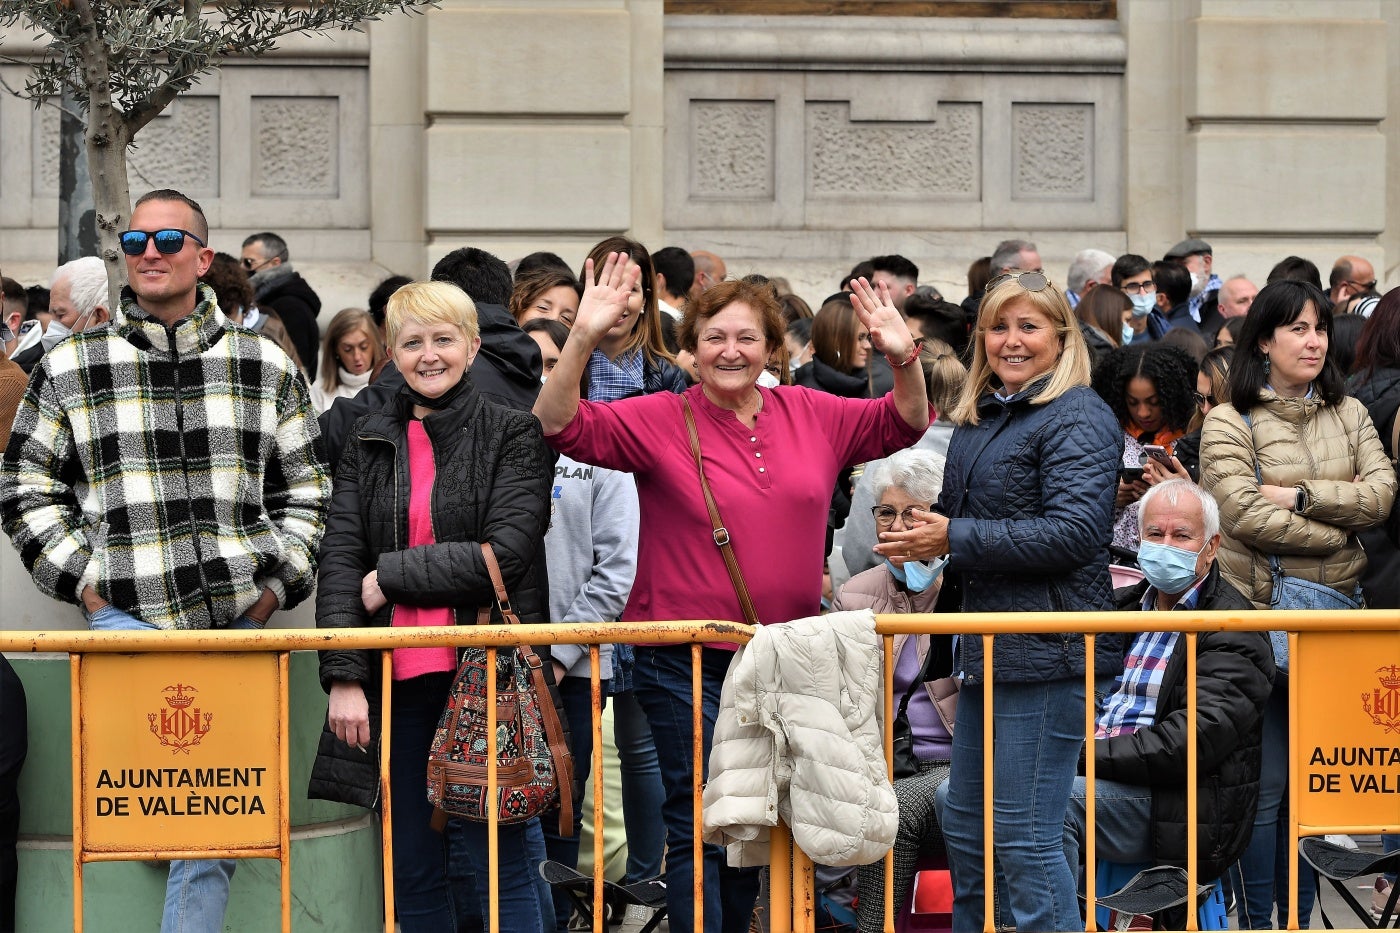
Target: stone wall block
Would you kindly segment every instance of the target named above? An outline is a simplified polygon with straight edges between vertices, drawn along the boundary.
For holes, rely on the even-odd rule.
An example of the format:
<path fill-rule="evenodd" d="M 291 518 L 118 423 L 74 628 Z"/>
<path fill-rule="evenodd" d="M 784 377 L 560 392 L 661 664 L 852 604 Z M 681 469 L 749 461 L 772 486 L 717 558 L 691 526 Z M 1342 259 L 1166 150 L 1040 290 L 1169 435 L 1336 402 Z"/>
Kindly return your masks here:
<path fill-rule="evenodd" d="M 339 99 L 334 97 L 282 97 L 260 96 L 252 99 L 252 165 L 251 192 L 260 196 L 298 195 L 302 196 L 337 197 L 339 184 Z"/>
<path fill-rule="evenodd" d="M 1053 104 L 1018 103 L 1012 106 L 1013 147 L 1013 195 L 1018 200 L 1092 200 L 1094 195 L 1094 108 L 1092 104 L 1057 103 Z"/>
<path fill-rule="evenodd" d="M 436 113 L 529 114 L 626 114 L 632 110 L 631 90 L 630 19 L 626 10 L 572 10 L 555 7 L 535 9 L 447 9 L 433 13 L 427 39 L 427 110 Z"/>
<path fill-rule="evenodd" d="M 486 125 L 465 123 L 433 125 L 426 134 L 426 155 L 436 177 L 445 180 L 430 189 L 426 210 L 426 227 L 440 237 L 451 231 L 512 232 L 546 228 L 557 231 L 622 231 L 630 226 L 630 138 L 624 126 Z"/>
<path fill-rule="evenodd" d="M 1385 205 L 1383 197 L 1336 197 L 1340 185 L 1351 191 L 1385 191 L 1385 139 L 1375 128 L 1360 126 L 1333 127 L 1308 125 L 1293 127 L 1246 127 L 1204 126 L 1188 136 L 1187 150 L 1194 186 L 1188 229 L 1206 234 L 1255 234 L 1264 236 L 1375 235 L 1385 228 Z"/>
<path fill-rule="evenodd" d="M 1194 48 L 1195 82 L 1188 86 L 1187 117 L 1194 120 L 1251 119 L 1381 120 L 1386 114 L 1386 94 L 1367 91 L 1385 87 L 1387 54 L 1383 25 L 1378 21 L 1282 18 L 1272 19 L 1197 19 L 1188 23 L 1188 41 Z M 1350 4 L 1333 3 L 1332 8 L 1343 8 Z"/>

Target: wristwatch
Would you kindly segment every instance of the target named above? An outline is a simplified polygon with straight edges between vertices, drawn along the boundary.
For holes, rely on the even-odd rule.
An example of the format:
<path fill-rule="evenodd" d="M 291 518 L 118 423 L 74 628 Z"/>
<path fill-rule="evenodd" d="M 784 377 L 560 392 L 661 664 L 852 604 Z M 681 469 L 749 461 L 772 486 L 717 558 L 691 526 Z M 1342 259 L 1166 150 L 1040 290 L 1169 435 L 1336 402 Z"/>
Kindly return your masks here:
<path fill-rule="evenodd" d="M 1297 487 L 1294 508 L 1295 513 L 1301 513 L 1304 509 L 1307 502 L 1305 490 L 1301 487 Z"/>

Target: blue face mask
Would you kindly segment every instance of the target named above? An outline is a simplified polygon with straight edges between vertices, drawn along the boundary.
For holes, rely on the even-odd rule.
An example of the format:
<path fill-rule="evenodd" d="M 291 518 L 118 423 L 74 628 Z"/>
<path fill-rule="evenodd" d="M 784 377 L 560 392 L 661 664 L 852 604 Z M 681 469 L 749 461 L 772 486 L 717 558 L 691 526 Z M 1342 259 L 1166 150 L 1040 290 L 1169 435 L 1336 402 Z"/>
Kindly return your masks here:
<path fill-rule="evenodd" d="M 1130 324 L 1125 322 L 1122 326 L 1122 344 L 1125 345 L 1129 344 L 1134 340 L 1136 333 Z"/>
<path fill-rule="evenodd" d="M 1148 541 L 1142 541 L 1138 553 L 1138 564 L 1148 582 L 1158 591 L 1171 596 L 1186 591 L 1196 579 L 1196 561 L 1206 546 L 1197 552 L 1190 552 L 1180 548 Z"/>
<path fill-rule="evenodd" d="M 948 558 L 945 556 L 933 562 L 906 561 L 901 567 L 886 559 L 886 565 L 894 577 L 902 583 L 912 592 L 924 592 L 938 579 L 947 563 Z"/>
<path fill-rule="evenodd" d="M 1156 306 L 1156 296 L 1154 291 L 1149 293 L 1133 294 L 1128 295 L 1132 305 L 1132 312 L 1135 317 L 1146 317 Z"/>

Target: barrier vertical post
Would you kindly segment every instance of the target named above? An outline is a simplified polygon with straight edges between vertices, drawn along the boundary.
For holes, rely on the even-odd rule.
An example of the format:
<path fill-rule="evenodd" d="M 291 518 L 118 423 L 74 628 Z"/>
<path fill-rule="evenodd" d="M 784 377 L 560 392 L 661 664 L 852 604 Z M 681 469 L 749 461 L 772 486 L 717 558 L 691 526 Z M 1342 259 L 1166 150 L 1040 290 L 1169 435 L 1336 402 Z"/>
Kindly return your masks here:
<path fill-rule="evenodd" d="M 983 831 L 984 933 L 995 933 L 994 883 L 995 879 L 994 854 L 994 798 L 993 775 L 994 723 L 993 710 L 994 696 L 993 683 L 994 679 L 993 658 L 994 636 L 988 633 L 981 636 L 983 649 L 983 677 L 984 703 L 982 712 L 983 718 Z"/>
<path fill-rule="evenodd" d="M 291 877 L 291 800 L 289 783 L 289 750 L 290 728 L 289 703 L 289 651 L 279 651 L 278 656 L 279 703 L 279 749 L 278 754 L 279 782 L 279 811 L 282 815 L 279 828 L 279 843 L 281 919 L 283 933 L 291 933 L 291 910 L 292 900 Z"/>
<path fill-rule="evenodd" d="M 390 764 L 391 754 L 392 650 L 381 650 L 381 723 L 379 757 L 382 848 L 382 876 L 385 932 L 394 933 L 395 923 L 395 905 L 393 875 L 393 845 Z"/>
<path fill-rule="evenodd" d="M 814 866 L 810 857 L 793 841 L 793 892 L 794 922 L 793 933 L 813 933 L 815 926 Z"/>
<path fill-rule="evenodd" d="M 1297 763 L 1300 691 L 1297 684 L 1290 684 L 1288 703 L 1288 736 L 1287 740 L 1288 768 L 1289 845 L 1285 855 L 1285 863 L 1288 867 L 1288 887 L 1289 909 L 1286 921 L 1288 930 L 1299 930 L 1298 893 L 1299 867 L 1298 860 L 1300 800 L 1299 795 L 1299 776 L 1297 772 Z M 1297 669 L 1293 660 L 1298 656 L 1298 633 L 1290 631 L 1287 635 L 1290 669 Z"/>
<path fill-rule="evenodd" d="M 780 818 L 777 824 L 770 832 L 770 860 L 769 883 L 770 923 L 769 933 L 792 933 L 793 921 L 793 888 L 792 873 L 793 845 L 790 831 Z M 774 905 L 781 903 L 785 909 L 777 909 Z"/>
<path fill-rule="evenodd" d="M 497 649 L 489 646 L 486 650 L 486 706 L 488 742 L 487 749 L 487 788 L 486 799 L 488 814 L 488 933 L 496 933 L 499 929 L 499 858 L 498 841 L 499 831 L 497 754 L 498 756 L 497 715 Z M 549 698 L 542 698 L 541 702 L 549 702 Z"/>
<path fill-rule="evenodd" d="M 691 647 L 692 698 L 692 817 L 693 825 L 692 854 L 693 929 L 704 930 L 703 882 L 704 878 L 702 782 L 701 776 L 706 764 L 703 752 L 703 724 L 702 645 L 694 642 Z"/>
<path fill-rule="evenodd" d="M 1096 851 L 1095 757 L 1096 715 L 1095 690 L 1095 635 L 1088 632 L 1085 636 L 1086 651 L 1085 664 L 1085 732 L 1086 839 L 1084 848 L 1086 912 L 1086 933 L 1093 933 L 1097 930 Z"/>
<path fill-rule="evenodd" d="M 594 876 L 593 921 L 593 930 L 604 930 L 604 909 L 605 899 L 595 894 L 604 889 L 604 784 L 603 775 L 604 761 L 601 728 L 602 703 L 600 669 L 600 646 L 592 643 L 589 647 L 590 675 L 590 727 L 592 731 L 591 770 L 593 782 L 593 872 Z"/>
<path fill-rule="evenodd" d="M 1186 697 L 1187 701 L 1186 766 L 1187 897 L 1186 908 L 1186 931 L 1198 931 L 1197 880 L 1198 826 L 1197 821 L 1198 804 L 1197 757 L 1198 726 L 1197 717 L 1197 659 L 1198 633 L 1189 631 L 1186 635 Z"/>
<path fill-rule="evenodd" d="M 82 715 L 81 674 L 82 654 L 73 652 L 70 656 L 70 697 L 72 776 L 73 787 L 72 798 L 72 835 L 73 923 L 74 933 L 82 933 L 84 926 L 83 895 L 83 845 L 84 831 L 85 787 L 82 777 L 80 742 Z"/>
<path fill-rule="evenodd" d="M 894 737 L 894 720 L 893 679 L 895 670 L 894 647 L 894 635 L 883 635 L 884 689 L 883 703 L 884 713 L 884 744 L 888 777 L 892 784 L 895 778 L 893 745 Z M 884 889 L 883 896 L 885 933 L 894 933 L 894 914 L 900 905 L 894 905 L 894 888 L 893 879 L 894 853 L 892 847 L 884 857 Z M 908 636 L 916 639 L 920 636 Z"/>

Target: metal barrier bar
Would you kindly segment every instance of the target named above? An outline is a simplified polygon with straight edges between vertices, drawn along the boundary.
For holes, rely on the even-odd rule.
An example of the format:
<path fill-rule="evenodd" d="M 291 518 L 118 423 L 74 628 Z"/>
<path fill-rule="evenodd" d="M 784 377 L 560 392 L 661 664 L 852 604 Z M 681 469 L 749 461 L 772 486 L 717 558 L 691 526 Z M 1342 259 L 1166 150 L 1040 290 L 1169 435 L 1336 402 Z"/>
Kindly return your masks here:
<path fill-rule="evenodd" d="M 1186 632 L 1186 673 L 1187 722 L 1191 724 L 1186 731 L 1186 771 L 1187 889 L 1186 930 L 1192 933 L 1198 929 L 1198 912 L 1195 908 L 1197 884 L 1198 828 L 1197 818 L 1198 796 L 1197 769 L 1198 765 L 1197 692 L 1197 648 L 1199 635 L 1195 632 Z"/>
<path fill-rule="evenodd" d="M 1289 907 L 1287 921 L 1287 930 L 1299 930 L 1298 899 L 1299 868 L 1298 863 L 1300 802 L 1299 797 L 1299 779 L 1297 759 L 1300 691 L 1295 688 L 1289 691 L 1288 704 L 1289 708 L 1288 745 L 1290 752 L 1288 765 L 1289 783 L 1288 790 L 1290 851 L 1286 854 L 1285 863 L 1288 867 L 1288 889 Z M 1297 657 L 1298 643 L 1298 634 L 1290 630 L 1287 641 L 1290 659 Z"/>
<path fill-rule="evenodd" d="M 399 629 L 135 632 L 0 632 L 0 650 L 15 652 L 70 652 L 70 695 L 75 743 L 82 732 L 81 662 L 86 653 L 277 651 L 279 677 L 286 692 L 290 650 L 312 650 L 332 645 L 380 650 L 383 670 L 380 775 L 384 791 L 382 800 L 386 931 L 393 922 L 392 817 L 388 795 L 391 734 L 391 651 L 396 648 L 447 644 L 485 646 L 492 662 L 497 648 L 526 643 L 589 643 L 591 718 L 595 741 L 591 772 L 601 777 L 601 688 L 597 642 L 628 641 L 691 645 L 694 860 L 695 928 L 703 924 L 703 821 L 701 787 L 703 760 L 703 644 L 711 641 L 746 642 L 753 632 L 748 626 L 716 622 L 556 625 Z M 1291 652 L 1297 654 L 1298 632 L 1395 632 L 1400 621 L 1392 610 L 1363 610 L 1343 613 L 1292 611 L 1284 621 L 1275 612 L 1128 612 L 1085 614 L 1023 613 L 1015 617 L 976 615 L 881 616 L 878 620 L 886 669 L 883 700 L 887 769 L 893 767 L 893 635 L 982 631 L 984 654 L 984 814 L 985 930 L 994 929 L 994 733 L 993 649 L 995 633 L 1086 632 L 1086 734 L 1092 742 L 1094 719 L 1092 702 L 1094 633 L 1172 631 L 1186 633 L 1187 717 L 1195 723 L 1197 679 L 1196 648 L 1199 633 L 1222 630 L 1263 631 L 1287 625 Z M 793 845 L 784 826 L 772 832 L 772 933 L 808 933 L 815 921 L 811 860 Z M 1366 833 L 1393 830 L 1392 824 L 1339 827 L 1302 825 L 1298 817 L 1298 693 L 1290 692 L 1290 865 L 1296 858 L 1298 837 L 1333 832 Z M 129 853 L 81 852 L 85 801 L 81 765 L 74 756 L 74 930 L 82 930 L 83 864 L 131 858 Z M 290 926 L 290 792 L 284 779 L 279 799 L 283 820 L 276 847 L 237 850 L 240 857 L 280 857 L 280 905 L 284 930 Z M 1187 875 L 1193 891 L 1196 879 L 1198 751 L 1195 728 L 1187 731 Z M 1086 864 L 1094 866 L 1093 755 L 1086 756 L 1088 823 Z M 288 710 L 284 699 L 280 713 L 279 768 L 286 774 Z M 887 931 L 893 927 L 893 871 L 887 857 L 885 895 Z M 499 919 L 498 872 L 491 870 L 489 908 L 493 927 Z M 1297 929 L 1297 871 L 1291 871 L 1289 929 Z M 150 852 L 149 856 L 208 858 L 219 850 Z M 601 782 L 595 778 L 594 821 L 600 829 L 603 806 Z M 603 838 L 595 832 L 595 884 L 601 881 Z M 1088 929 L 1095 929 L 1093 870 L 1086 881 L 1090 907 Z M 488 832 L 494 860 L 497 850 L 497 818 L 491 818 Z M 488 703 L 488 726 L 495 746 L 495 703 Z M 488 663 L 488 697 L 495 694 L 495 664 Z M 488 790 L 495 791 L 495 754 L 490 755 Z M 602 898 L 596 899 L 594 923 L 602 923 Z M 1197 928 L 1194 911 L 1187 911 L 1187 931 Z"/>
<path fill-rule="evenodd" d="M 1086 902 L 1086 933 L 1093 933 L 1097 928 L 1097 881 L 1095 868 L 1097 864 L 1096 843 L 1096 816 L 1095 793 L 1096 766 L 1092 743 L 1096 734 L 1096 694 L 1095 635 L 1091 633 L 1085 636 L 1085 724 L 1084 729 L 1087 747 L 1085 756 L 1086 812 L 1086 838 L 1084 852 Z"/>
<path fill-rule="evenodd" d="M 992 753 L 994 748 L 994 692 L 992 688 L 994 681 L 994 635 L 985 634 L 981 636 L 983 651 L 983 688 L 985 693 L 982 712 L 983 726 L 983 869 L 984 889 L 983 893 L 984 933 L 995 933 L 995 894 L 994 761 Z"/>
<path fill-rule="evenodd" d="M 604 765 L 601 726 L 602 702 L 600 668 L 600 647 L 596 643 L 589 646 L 590 672 L 590 727 L 592 731 L 592 760 L 590 769 L 593 782 L 593 859 L 594 891 L 604 890 Z M 593 901 L 593 930 L 605 930 L 605 903 L 603 898 L 595 897 Z"/>
<path fill-rule="evenodd" d="M 381 653 L 381 719 L 380 742 L 380 788 L 382 864 L 384 914 L 385 930 L 390 933 L 394 930 L 395 914 L 392 848 L 393 841 L 391 800 L 388 793 L 390 784 L 392 681 L 392 652 L 384 649 Z"/>
<path fill-rule="evenodd" d="M 895 780 L 894 765 L 894 723 L 895 713 L 893 696 L 894 672 L 896 663 L 894 653 L 894 635 L 887 634 L 882 636 L 884 680 L 883 699 L 884 721 L 884 732 L 883 741 L 885 750 L 887 774 L 892 784 Z M 900 905 L 894 904 L 894 847 L 884 857 L 884 877 L 885 933 L 894 933 L 894 914 Z"/>
<path fill-rule="evenodd" d="M 703 753 L 703 710 L 702 655 L 703 647 L 699 644 L 691 644 L 692 740 L 692 868 L 693 930 L 704 930 L 704 905 L 703 890 L 705 869 L 703 853 L 703 822 L 702 775 L 705 770 L 705 761 Z"/>

